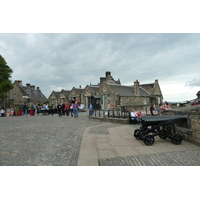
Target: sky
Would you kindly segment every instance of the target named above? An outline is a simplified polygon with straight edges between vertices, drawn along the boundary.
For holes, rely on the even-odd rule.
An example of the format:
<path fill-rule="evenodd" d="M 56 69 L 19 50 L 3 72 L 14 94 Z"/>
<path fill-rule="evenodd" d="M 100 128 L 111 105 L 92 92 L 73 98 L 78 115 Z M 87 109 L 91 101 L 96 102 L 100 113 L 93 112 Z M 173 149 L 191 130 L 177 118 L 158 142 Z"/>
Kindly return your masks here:
<path fill-rule="evenodd" d="M 23 85 L 30 84 L 40 88 L 44 95 L 48 98 L 52 91 L 70 90 L 74 87 L 79 88 L 83 88 L 88 85 L 99 83 L 99 78 L 104 77 L 106 71 L 110 71 L 112 76 L 116 80 L 120 79 L 122 85 L 133 85 L 134 80 L 138 80 L 140 84 L 153 83 L 157 78 L 165 101 L 183 101 L 195 99 L 197 93 L 200 89 L 200 81 L 199 77 L 200 69 L 200 34 L 198 23 L 198 1 L 192 0 L 188 3 L 187 1 L 171 0 L 165 1 L 151 0 L 153 1 L 141 0 L 138 2 L 133 0 L 99 1 L 102 3 L 96 3 L 90 0 L 81 1 L 77 0 L 73 1 L 54 0 L 32 1 L 19 0 L 19 1 L 8 0 L 1 3 L 3 8 L 0 14 L 1 19 L 0 46 L 0 53 L 5 59 L 10 68 L 14 71 L 11 78 L 12 82 L 16 80 L 22 80 Z"/>
<path fill-rule="evenodd" d="M 199 76 L 200 70 L 200 34 L 180 33 L 0 33 L 0 53 L 13 71 L 11 79 L 13 83 L 16 80 L 22 80 L 23 85 L 30 84 L 40 88 L 44 95 L 48 98 L 52 91 L 70 90 L 74 87 L 79 88 L 83 88 L 87 85 L 99 83 L 99 78 L 104 77 L 106 71 L 110 71 L 115 80 L 120 79 L 122 85 L 133 85 L 134 80 L 138 80 L 141 84 L 152 83 L 158 79 L 165 101 L 182 101 L 196 99 L 196 94 L 200 89 L 200 80 Z"/>

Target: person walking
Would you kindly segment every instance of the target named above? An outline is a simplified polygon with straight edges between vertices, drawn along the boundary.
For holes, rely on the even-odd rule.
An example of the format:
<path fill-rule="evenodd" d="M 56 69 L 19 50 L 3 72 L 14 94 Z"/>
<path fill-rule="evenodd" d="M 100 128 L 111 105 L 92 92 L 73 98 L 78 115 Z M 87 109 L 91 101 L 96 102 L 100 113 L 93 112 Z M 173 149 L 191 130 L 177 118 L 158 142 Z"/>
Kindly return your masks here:
<path fill-rule="evenodd" d="M 73 106 L 74 118 L 78 118 L 78 105 L 77 100 L 74 105 L 73 103 Z"/>
<path fill-rule="evenodd" d="M 39 117 L 39 113 L 41 112 L 41 106 L 42 105 L 38 104 L 37 109 L 37 114 Z"/>
<path fill-rule="evenodd" d="M 93 114 L 93 106 L 94 105 L 90 104 L 89 109 L 89 116 L 92 116 Z"/>
<path fill-rule="evenodd" d="M 34 112 L 35 115 L 37 111 L 37 105 L 36 107 L 35 102 L 33 106 Z"/>
<path fill-rule="evenodd" d="M 5 110 L 2 108 L 0 112 L 0 116 L 3 117 L 5 117 Z"/>
<path fill-rule="evenodd" d="M 60 102 L 57 106 L 58 112 L 58 116 L 62 116 L 61 112 L 62 106 L 62 104 Z"/>
<path fill-rule="evenodd" d="M 50 113 L 53 117 L 54 112 L 53 109 L 53 105 L 50 105 L 49 108 L 49 115 Z"/>
<path fill-rule="evenodd" d="M 63 102 L 61 106 L 63 107 L 61 107 L 62 111 L 62 115 L 65 115 L 65 103 Z"/>
<path fill-rule="evenodd" d="M 73 117 L 73 103 L 71 103 L 70 108 L 71 117 Z"/>
<path fill-rule="evenodd" d="M 25 114 L 27 118 L 28 107 L 25 102 L 22 108 L 22 118 Z"/>
<path fill-rule="evenodd" d="M 65 111 L 66 109 L 66 116 L 69 116 L 70 103 L 71 102 L 66 102 Z"/>

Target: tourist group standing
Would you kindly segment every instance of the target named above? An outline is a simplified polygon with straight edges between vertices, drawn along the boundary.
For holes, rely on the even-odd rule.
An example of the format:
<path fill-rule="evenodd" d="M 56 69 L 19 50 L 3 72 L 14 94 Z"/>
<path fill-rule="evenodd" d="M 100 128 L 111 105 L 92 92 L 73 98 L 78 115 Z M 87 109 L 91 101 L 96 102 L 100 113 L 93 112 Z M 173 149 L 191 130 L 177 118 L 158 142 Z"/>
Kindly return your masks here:
<path fill-rule="evenodd" d="M 74 103 L 73 103 L 69 101 L 65 103 L 60 103 L 57 105 L 58 115 L 59 116 L 66 116 L 64 115 L 68 116 L 71 115 L 71 117 L 78 118 L 78 111 L 79 105 L 77 101 Z"/>

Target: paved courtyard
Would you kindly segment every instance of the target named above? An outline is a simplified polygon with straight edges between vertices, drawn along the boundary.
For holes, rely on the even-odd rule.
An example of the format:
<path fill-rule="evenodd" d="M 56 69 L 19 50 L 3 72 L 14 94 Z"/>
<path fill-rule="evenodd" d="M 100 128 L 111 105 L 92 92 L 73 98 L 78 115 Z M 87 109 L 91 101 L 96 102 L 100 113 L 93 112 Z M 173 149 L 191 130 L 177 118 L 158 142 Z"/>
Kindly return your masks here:
<path fill-rule="evenodd" d="M 57 113 L 54 116 L 48 115 L 21 117 L 8 117 L 0 118 L 0 165 L 3 166 L 85 166 L 169 166 L 200 166 L 200 147 L 185 141 L 180 145 L 173 145 L 169 139 L 163 140 L 158 137 L 155 138 L 155 143 L 151 146 L 146 146 L 141 140 L 136 140 L 133 136 L 133 130 L 139 126 L 131 125 L 126 125 L 102 122 L 88 119 L 86 112 L 80 113 L 78 118 L 74 118 L 70 116 L 66 116 L 58 117 Z"/>
<path fill-rule="evenodd" d="M 86 126 L 88 126 L 90 122 L 87 118 L 86 113 L 81 113 L 78 118 L 74 118 L 70 116 L 64 116 L 60 117 L 56 114 L 53 116 L 49 115 L 45 115 L 22 117 L 8 117 L 0 118 L 0 165 L 3 166 L 64 166 L 77 165 L 82 135 Z"/>

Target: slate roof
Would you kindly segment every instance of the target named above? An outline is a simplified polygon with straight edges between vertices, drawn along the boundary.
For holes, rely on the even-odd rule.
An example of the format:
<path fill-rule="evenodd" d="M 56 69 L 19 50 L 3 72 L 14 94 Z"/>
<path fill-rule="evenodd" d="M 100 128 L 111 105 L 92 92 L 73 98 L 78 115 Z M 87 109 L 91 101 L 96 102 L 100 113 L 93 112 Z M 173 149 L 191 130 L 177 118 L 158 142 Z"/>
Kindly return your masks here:
<path fill-rule="evenodd" d="M 61 93 L 58 91 L 59 92 L 53 91 L 55 96 L 57 96 Z"/>
<path fill-rule="evenodd" d="M 109 87 L 113 89 L 115 91 L 121 96 L 136 96 L 133 92 L 133 87 L 129 86 L 125 86 L 116 84 L 109 84 L 108 82 Z"/>
<path fill-rule="evenodd" d="M 43 93 L 39 90 L 40 91 L 36 90 L 32 89 L 33 88 L 28 88 L 24 86 L 18 85 L 18 87 L 20 87 L 24 96 L 29 96 L 31 100 L 32 101 L 36 101 L 43 102 L 47 100 L 47 99 Z"/>
<path fill-rule="evenodd" d="M 149 92 L 144 89 L 145 88 L 140 87 L 140 96 L 149 96 L 151 94 Z"/>
<path fill-rule="evenodd" d="M 57 98 L 59 96 L 60 92 L 58 91 L 52 91 L 52 92 L 48 98 L 51 96 L 52 96 L 53 93 Z"/>
<path fill-rule="evenodd" d="M 95 92 L 99 92 L 98 91 L 100 87 L 101 86 L 90 86 L 90 88 L 92 88 Z"/>
<path fill-rule="evenodd" d="M 68 94 L 72 91 L 68 90 L 60 90 L 62 91 L 58 93 L 67 94 Z"/>
<path fill-rule="evenodd" d="M 74 88 L 79 91 L 83 91 L 85 89 L 81 88 Z"/>
<path fill-rule="evenodd" d="M 137 96 L 138 95 L 134 94 L 134 87 L 132 86 L 127 86 L 115 84 L 109 84 L 108 82 L 109 87 L 113 89 L 115 91 L 121 96 L 125 96 L 129 97 L 133 96 Z M 148 96 L 150 95 L 146 90 L 141 87 L 140 88 L 140 96 Z"/>

